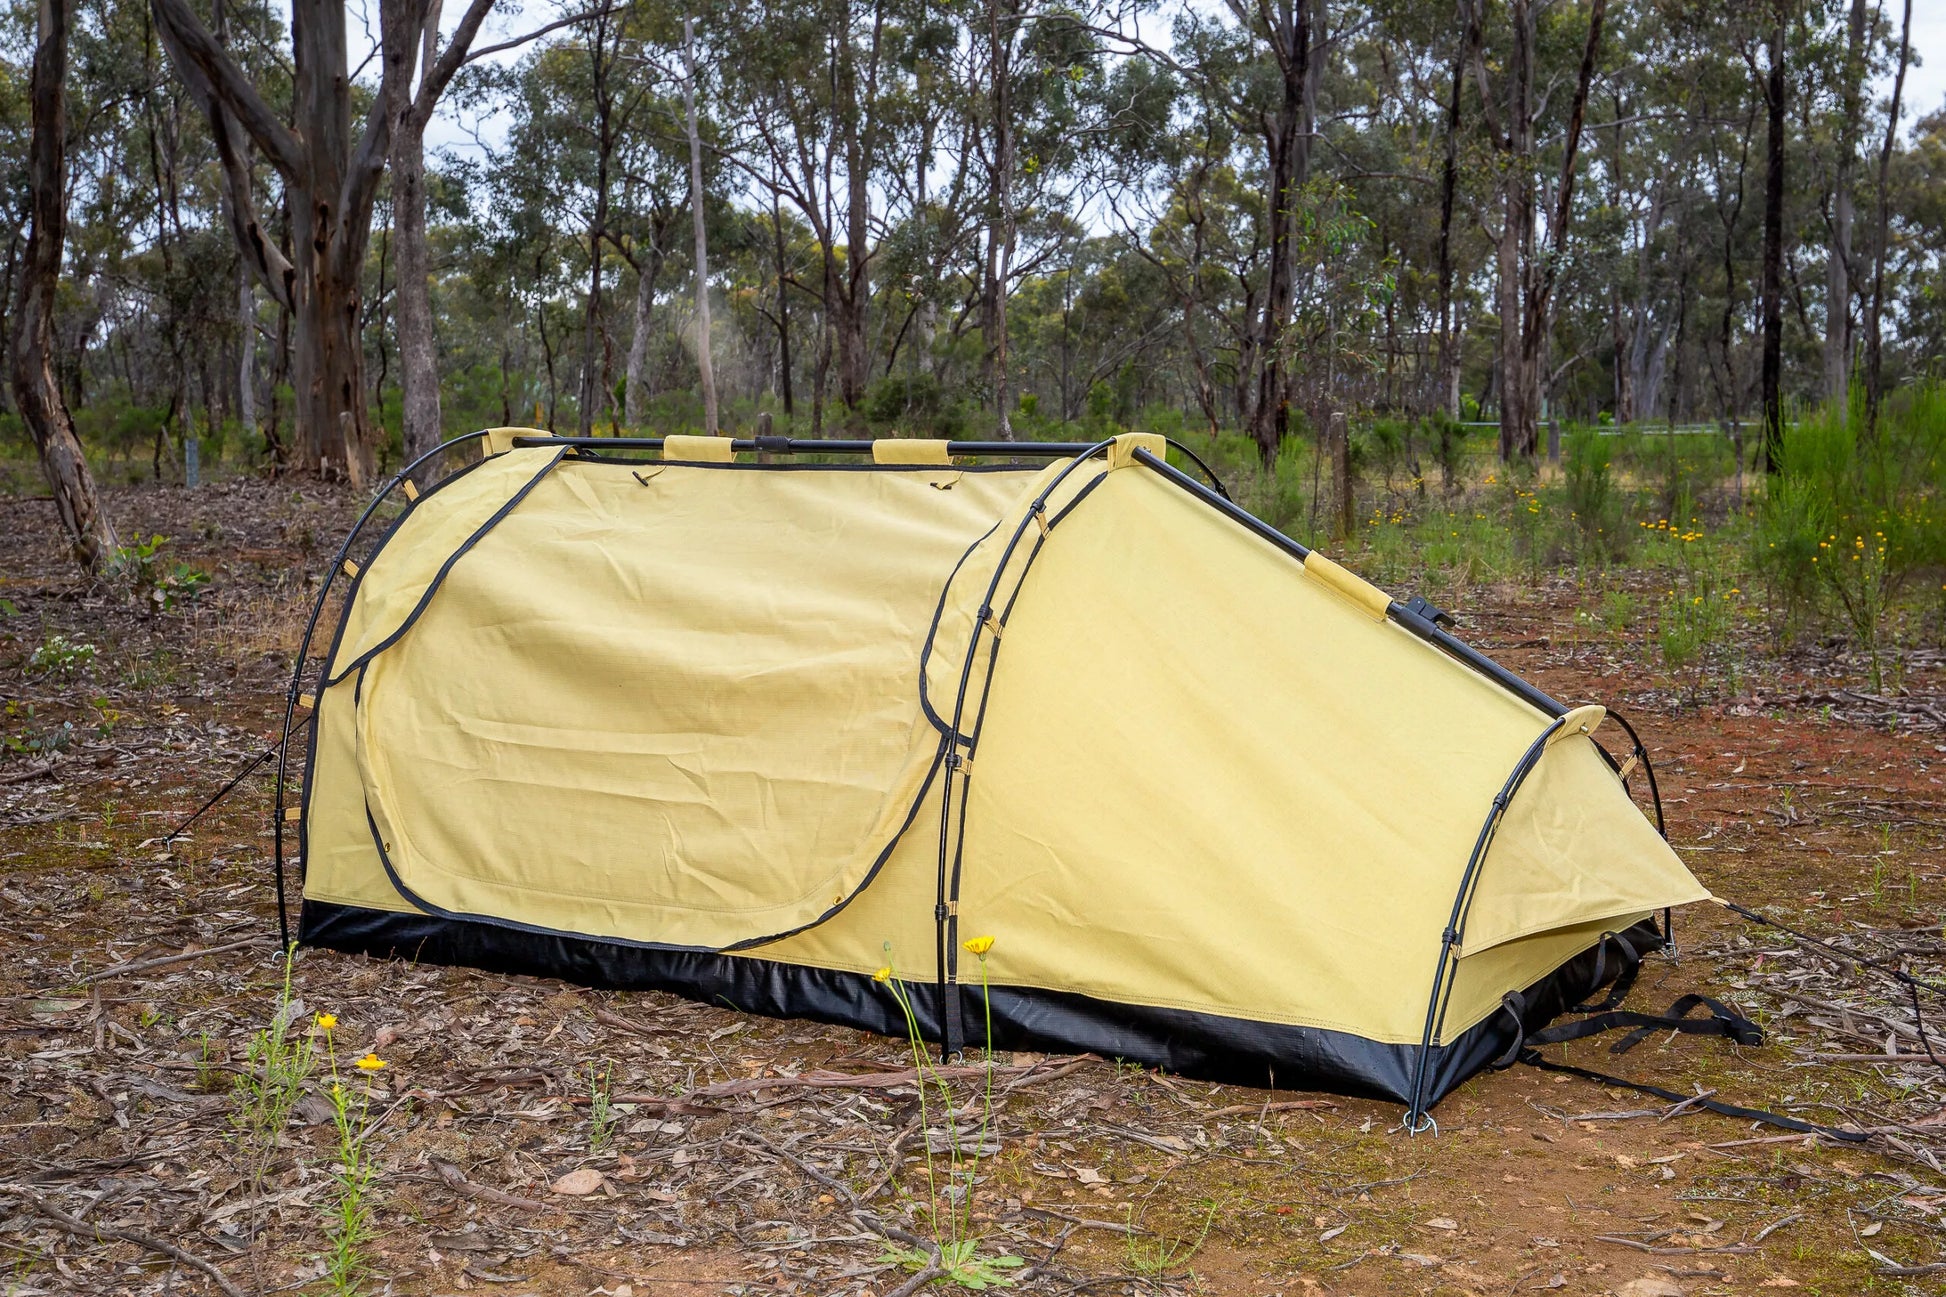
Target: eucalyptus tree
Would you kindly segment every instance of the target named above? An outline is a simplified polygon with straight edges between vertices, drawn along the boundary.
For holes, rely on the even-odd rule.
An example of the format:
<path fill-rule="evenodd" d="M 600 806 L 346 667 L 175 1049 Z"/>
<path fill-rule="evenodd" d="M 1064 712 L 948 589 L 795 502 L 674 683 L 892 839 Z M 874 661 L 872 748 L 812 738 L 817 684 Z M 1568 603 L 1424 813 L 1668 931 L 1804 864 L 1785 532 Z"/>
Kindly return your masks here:
<path fill-rule="evenodd" d="M 15 402 L 35 444 L 62 523 L 79 563 L 90 573 L 103 572 L 117 545 L 112 525 L 99 504 L 91 474 L 54 372 L 54 319 L 66 221 L 66 97 L 64 91 L 73 0 L 39 0 L 28 95 L 31 122 L 26 179 L 30 197 L 29 222 L 21 259 L 11 356 L 12 389 Z"/>

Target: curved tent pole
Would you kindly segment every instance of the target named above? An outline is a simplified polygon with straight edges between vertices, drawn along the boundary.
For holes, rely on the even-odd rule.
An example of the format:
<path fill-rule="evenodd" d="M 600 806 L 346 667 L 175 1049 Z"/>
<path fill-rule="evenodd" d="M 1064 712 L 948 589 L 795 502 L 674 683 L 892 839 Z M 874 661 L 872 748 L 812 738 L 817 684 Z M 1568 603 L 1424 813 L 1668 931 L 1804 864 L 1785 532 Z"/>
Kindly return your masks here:
<path fill-rule="evenodd" d="M 1045 458 L 1089 458 L 1095 451 L 1097 443 L 948 441 L 945 449 L 949 458 L 978 457 Z M 868 439 L 805 439 L 771 436 L 729 439 L 732 453 L 872 455 L 874 442 Z M 578 451 L 627 450 L 664 452 L 665 438 L 598 437 L 559 437 L 536 435 L 513 437 L 512 444 L 515 448 L 564 447 Z M 1226 486 L 1204 460 L 1186 444 L 1164 436 L 1164 442 L 1194 464 L 1224 501 L 1230 498 Z"/>
<path fill-rule="evenodd" d="M 1668 838 L 1664 811 L 1657 778 L 1646 746 L 1634 727 L 1624 715 L 1611 709 L 1606 713 L 1623 728 L 1632 745 L 1632 755 L 1641 762 L 1647 781 L 1654 813 L 1655 826 L 1659 836 L 1666 842 Z M 1664 907 L 1662 932 L 1664 953 L 1673 958 L 1678 951 L 1673 937 L 1672 908 Z"/>
<path fill-rule="evenodd" d="M 273 816 L 273 856 L 280 945 L 287 953 L 291 946 L 284 864 L 285 791 L 289 760 L 289 744 L 302 687 L 304 669 L 322 612 L 336 578 L 344 570 L 351 548 L 379 506 L 427 460 L 451 448 L 487 436 L 483 429 L 445 441 L 409 463 L 376 492 L 351 529 L 325 573 L 294 657 L 292 676 L 287 693 L 283 731 L 285 738 L 279 745 Z M 315 722 L 317 712 L 315 699 L 310 724 Z M 415 501 L 408 501 L 408 512 Z"/>
<path fill-rule="evenodd" d="M 1569 708 L 1443 629 L 1438 623 L 1435 610 L 1425 610 L 1393 600 L 1387 608 L 1388 619 L 1485 676 L 1552 718 L 1565 714 Z M 1262 539 L 1301 562 L 1313 551 L 1144 449 L 1136 449 L 1133 458 L 1232 519 Z"/>
<path fill-rule="evenodd" d="M 1481 867 L 1499 824 L 1516 793 L 1536 766 L 1547 745 L 1565 722 L 1565 717 L 1557 717 L 1530 744 L 1492 802 L 1462 876 L 1442 942 L 1429 999 L 1420 1049 L 1414 1072 L 1406 1121 L 1408 1131 L 1415 1134 L 1435 1126 L 1427 1112 L 1426 1091 L 1431 1051 L 1435 1037 L 1443 1027 L 1445 1012 L 1452 988 L 1448 976 L 1453 964 L 1453 953 L 1462 940 Z"/>
<path fill-rule="evenodd" d="M 972 667 L 982 632 L 992 630 L 995 614 L 991 605 L 1001 579 L 1030 523 L 1040 519 L 1042 527 L 1052 528 L 1046 516 L 1047 500 L 1075 470 L 1114 445 L 1114 437 L 1084 447 L 1033 500 L 1001 553 L 980 604 L 964 657 L 951 724 L 943 741 L 946 777 L 942 785 L 941 829 L 935 914 L 937 974 L 940 1008 L 941 1049 L 947 1057 L 963 1048 L 957 999 L 952 996 L 957 970 L 957 866 L 949 897 L 948 859 L 959 851 L 949 851 L 953 782 L 955 774 L 961 776 L 962 800 L 971 776 L 966 755 L 962 753 L 962 723 Z M 958 841 L 963 844 L 965 806 Z M 1045 542 L 1045 534 L 1037 541 L 1034 552 Z M 999 649 L 997 634 L 993 653 Z"/>

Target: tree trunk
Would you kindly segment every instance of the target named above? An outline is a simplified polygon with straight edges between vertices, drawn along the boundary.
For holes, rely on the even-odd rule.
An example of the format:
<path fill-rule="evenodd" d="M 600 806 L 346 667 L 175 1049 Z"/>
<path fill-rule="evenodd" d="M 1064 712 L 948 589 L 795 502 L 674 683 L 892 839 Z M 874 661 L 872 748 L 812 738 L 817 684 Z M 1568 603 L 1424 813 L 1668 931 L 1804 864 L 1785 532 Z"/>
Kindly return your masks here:
<path fill-rule="evenodd" d="M 1769 44 L 1769 62 L 1765 90 L 1767 122 L 1763 249 L 1761 263 L 1762 325 L 1761 393 L 1763 410 L 1765 459 L 1768 472 L 1780 468 L 1784 436 L 1781 388 L 1782 366 L 1782 271 L 1783 257 L 1786 141 L 1785 18 L 1780 8 Z"/>
<path fill-rule="evenodd" d="M 463 62 L 494 0 L 472 0 L 445 48 L 435 55 L 442 7 L 438 0 L 427 5 L 417 36 L 421 74 L 418 91 L 408 97 L 410 72 L 394 81 L 391 147 L 393 233 L 397 257 L 396 324 L 401 373 L 404 458 L 409 464 L 438 446 L 444 437 L 441 385 L 431 294 L 431 262 L 427 236 L 426 175 L 423 141 L 438 99 Z M 401 21 L 393 38 L 401 44 L 416 37 Z"/>
<path fill-rule="evenodd" d="M 1828 253 L 1823 365 L 1825 397 L 1842 408 L 1849 384 L 1852 347 L 1850 319 L 1851 300 L 1850 269 L 1853 240 L 1854 202 L 1852 179 L 1862 114 L 1862 92 L 1865 75 L 1864 43 L 1868 14 L 1866 0 L 1851 0 L 1844 69 Z"/>
<path fill-rule="evenodd" d="M 661 249 L 651 248 L 647 257 L 637 256 L 637 286 L 634 304 L 630 347 L 626 364 L 624 394 L 624 419 L 630 430 L 639 432 L 646 419 L 646 407 L 650 394 L 647 378 L 649 348 L 652 335 L 654 291 L 662 261 Z"/>
<path fill-rule="evenodd" d="M 1535 216 L 1532 186 L 1526 186 L 1523 225 L 1523 250 L 1525 261 L 1521 278 L 1525 295 L 1521 332 L 1522 358 L 1518 373 L 1525 385 L 1519 407 L 1522 413 L 1515 449 L 1524 457 L 1532 458 L 1538 450 L 1538 420 L 1543 403 L 1542 380 L 1550 331 L 1551 296 L 1564 255 L 1573 212 L 1572 206 L 1578 149 L 1604 25 L 1606 0 L 1593 0 L 1590 10 L 1590 24 L 1564 134 L 1562 160 L 1545 259 L 1537 256 L 1535 245 Z M 1533 16 L 1524 0 L 1516 7 L 1526 11 L 1528 49 L 1527 74 L 1532 77 Z M 1533 145 L 1533 123 L 1528 122 L 1524 137 L 1530 153 Z M 1532 106 L 1531 83 L 1527 101 Z"/>
<path fill-rule="evenodd" d="M 293 313 L 295 332 L 293 371 L 300 461 L 312 471 L 343 474 L 359 486 L 372 475 L 376 441 L 365 396 L 360 325 L 361 280 L 377 187 L 389 148 L 393 118 L 414 67 L 414 42 L 422 28 L 427 0 L 380 0 L 381 83 L 360 135 L 353 138 L 345 0 L 293 0 L 290 21 L 293 58 L 291 126 L 204 25 L 187 0 L 150 0 L 159 35 L 184 86 L 208 117 L 224 180 L 228 219 L 246 261 L 272 297 Z M 256 216 L 249 165 L 237 143 L 241 131 L 283 177 L 290 210 L 291 254 L 288 259 L 272 242 Z"/>
<path fill-rule="evenodd" d="M 1450 419 L 1459 417 L 1460 350 L 1454 337 L 1452 239 L 1457 187 L 1458 140 L 1462 119 L 1462 93 L 1464 72 L 1469 56 L 1469 39 L 1463 38 L 1452 63 L 1450 100 L 1447 107 L 1444 156 L 1441 179 L 1441 202 L 1437 271 L 1439 346 L 1438 399 Z M 1471 25 L 1462 24 L 1470 39 Z"/>
<path fill-rule="evenodd" d="M 392 148 L 392 210 L 397 262 L 396 332 L 400 360 L 404 459 L 409 464 L 434 449 L 443 438 L 443 415 L 430 283 L 430 259 L 427 240 L 426 176 L 423 147 L 424 122 L 409 110 L 398 116 Z"/>
<path fill-rule="evenodd" d="M 254 288 L 245 265 L 238 265 L 238 319 L 239 339 L 237 381 L 237 413 L 239 428 L 244 438 L 253 440 L 257 430 L 256 378 L 257 326 L 257 305 Z"/>
<path fill-rule="evenodd" d="M 1866 391 L 1866 435 L 1875 436 L 1883 399 L 1882 330 L 1885 273 L 1888 256 L 1890 195 L 1889 188 L 1891 158 L 1895 150 L 1901 112 L 1903 87 L 1910 59 L 1912 0 L 1905 0 L 1899 53 L 1884 140 L 1879 159 L 1877 213 L 1874 247 L 1873 281 L 1867 322 Z"/>
<path fill-rule="evenodd" d="M 1017 8 L 1006 0 L 988 0 L 987 6 L 993 149 L 982 293 L 982 320 L 988 385 L 996 417 L 995 433 L 1002 441 L 1015 439 L 1011 423 L 1011 362 L 1007 302 L 1015 228 L 1013 190 L 1016 144 L 1011 94 L 1013 39 Z"/>
<path fill-rule="evenodd" d="M 781 210 L 773 188 L 772 197 L 772 220 L 777 278 L 777 326 L 779 338 L 779 381 L 782 404 L 787 421 L 792 418 L 794 403 L 790 325 L 785 241 L 781 220 Z"/>
<path fill-rule="evenodd" d="M 1308 181 L 1309 118 L 1312 29 L 1311 0 L 1285 0 L 1268 35 L 1279 74 L 1279 102 L 1267 121 L 1266 146 L 1270 188 L 1267 196 L 1268 258 L 1266 294 L 1257 330 L 1258 380 L 1249 429 L 1264 464 L 1273 463 L 1289 425 L 1289 389 L 1285 361 L 1295 296 L 1295 215 L 1298 193 Z"/>
<path fill-rule="evenodd" d="M 718 404 L 712 362 L 707 238 L 702 170 L 702 149 L 695 103 L 696 66 L 692 19 L 684 18 L 684 52 L 685 62 L 684 97 L 690 158 L 689 164 L 692 218 L 695 251 L 694 266 L 697 325 L 697 355 L 704 405 L 706 434 L 715 436 L 718 431 Z"/>
<path fill-rule="evenodd" d="M 603 244 L 606 239 L 609 198 L 609 173 L 614 144 L 612 128 L 612 105 L 608 96 L 608 47 L 609 13 L 605 9 L 596 14 L 590 45 L 591 73 L 595 114 L 595 194 L 587 234 L 589 269 L 585 307 L 578 418 L 579 435 L 591 436 L 606 387 L 598 355 L 601 333 L 603 274 Z"/>
<path fill-rule="evenodd" d="M 73 0 L 39 0 L 36 41 L 30 77 L 31 132 L 28 163 L 31 219 L 14 313 L 12 387 L 15 403 L 35 443 L 59 515 L 79 562 L 90 575 L 100 575 L 117 546 L 114 530 L 98 501 L 91 474 L 53 371 L 53 316 L 64 240 L 66 189 L 66 109 L 64 89 Z"/>

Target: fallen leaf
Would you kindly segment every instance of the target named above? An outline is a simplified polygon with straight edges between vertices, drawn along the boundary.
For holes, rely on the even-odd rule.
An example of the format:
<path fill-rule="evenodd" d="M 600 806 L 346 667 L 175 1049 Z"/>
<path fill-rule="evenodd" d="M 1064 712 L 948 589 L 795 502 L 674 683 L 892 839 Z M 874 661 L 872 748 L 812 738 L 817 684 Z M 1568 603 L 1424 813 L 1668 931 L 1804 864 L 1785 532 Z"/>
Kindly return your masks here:
<path fill-rule="evenodd" d="M 1863 1228 L 1860 1232 L 1861 1236 L 1866 1237 L 1873 1237 L 1879 1234 L 1883 1228 L 1883 1223 L 1875 1221 Z"/>
<path fill-rule="evenodd" d="M 1792 1288 L 1800 1286 L 1799 1282 L 1788 1277 L 1779 1275 L 1767 1279 L 1761 1282 L 1759 1286 L 1763 1288 Z"/>
<path fill-rule="evenodd" d="M 584 1167 L 564 1174 L 550 1185 L 550 1192 L 568 1196 L 584 1196 L 597 1192 L 603 1186 L 604 1178 L 600 1171 L 591 1167 Z"/>
<path fill-rule="evenodd" d="M 1348 1229 L 1348 1225 L 1338 1225 L 1322 1232 L 1319 1236 L 1319 1242 L 1327 1242 L 1341 1235 Z"/>
<path fill-rule="evenodd" d="M 1424 1223 L 1426 1228 L 1444 1231 L 1456 1231 L 1459 1227 L 1457 1222 L 1451 1218 L 1439 1217 L 1428 1220 Z"/>
<path fill-rule="evenodd" d="M 1075 1170 L 1076 1180 L 1085 1185 L 1094 1185 L 1106 1183 L 1108 1179 L 1097 1168 L 1079 1167 Z"/>

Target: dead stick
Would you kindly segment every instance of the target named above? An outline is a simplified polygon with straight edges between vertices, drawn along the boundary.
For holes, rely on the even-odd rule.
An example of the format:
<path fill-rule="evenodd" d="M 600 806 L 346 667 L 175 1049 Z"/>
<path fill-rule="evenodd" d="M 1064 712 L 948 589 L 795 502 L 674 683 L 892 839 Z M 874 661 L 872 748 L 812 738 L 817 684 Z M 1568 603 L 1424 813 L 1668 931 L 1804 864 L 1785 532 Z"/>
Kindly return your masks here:
<path fill-rule="evenodd" d="M 469 1181 L 457 1165 L 435 1158 L 431 1164 L 444 1182 L 454 1190 L 480 1200 L 531 1212 L 539 1212 L 549 1210 L 546 1204 Z"/>
<path fill-rule="evenodd" d="M 930 1264 L 915 1274 L 905 1283 L 887 1295 L 890 1297 L 910 1297 L 926 1285 L 943 1276 L 944 1272 L 938 1266 Z"/>
<path fill-rule="evenodd" d="M 1306 1099 L 1300 1100 L 1271 1102 L 1266 1104 L 1232 1105 L 1202 1114 L 1206 1119 L 1249 1114 L 1268 1113 L 1293 1110 L 1334 1109 L 1339 1106 L 1335 1101 L 1324 1099 Z"/>
<path fill-rule="evenodd" d="M 80 980 L 81 986 L 120 976 L 139 973 L 215 955 L 232 952 L 263 943 L 267 938 L 258 936 L 218 946 L 116 966 L 88 975 Z"/>
<path fill-rule="evenodd" d="M 97 1240 L 112 1238 L 129 1242 L 170 1257 L 207 1275 L 230 1297 L 245 1297 L 243 1290 L 239 1288 L 215 1265 L 170 1243 L 133 1230 L 112 1226 L 90 1225 L 62 1211 L 31 1191 L 13 1186 L 10 1191 L 21 1198 L 38 1213 L 76 1237 Z"/>

